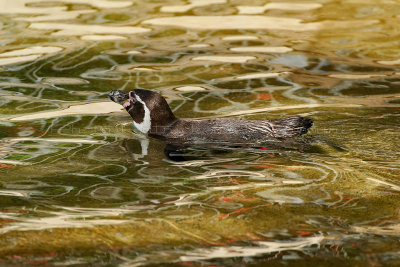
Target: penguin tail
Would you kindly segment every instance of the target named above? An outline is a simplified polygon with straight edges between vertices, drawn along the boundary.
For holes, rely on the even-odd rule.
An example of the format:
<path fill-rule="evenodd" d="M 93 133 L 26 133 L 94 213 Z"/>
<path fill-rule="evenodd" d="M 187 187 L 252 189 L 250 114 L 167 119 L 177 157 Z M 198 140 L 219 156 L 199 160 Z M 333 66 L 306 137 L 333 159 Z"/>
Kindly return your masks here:
<path fill-rule="evenodd" d="M 272 120 L 269 121 L 273 128 L 274 136 L 277 138 L 281 139 L 299 136 L 305 134 L 312 127 L 313 123 L 313 122 L 310 118 L 295 116 L 291 117 L 289 117 L 280 119 L 276 119 Z"/>

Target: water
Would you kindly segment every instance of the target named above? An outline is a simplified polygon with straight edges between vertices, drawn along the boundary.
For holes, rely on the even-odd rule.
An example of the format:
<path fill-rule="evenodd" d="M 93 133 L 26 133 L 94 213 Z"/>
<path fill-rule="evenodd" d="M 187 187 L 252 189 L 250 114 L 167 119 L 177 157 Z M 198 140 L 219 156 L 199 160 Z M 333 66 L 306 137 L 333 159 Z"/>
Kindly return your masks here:
<path fill-rule="evenodd" d="M 73 0 L 57 1 L 20 0 L 1 2 L 0 97 L 0 258 L 1 265 L 120 265 L 229 266 L 283 264 L 330 266 L 400 265 L 399 173 L 400 87 L 398 24 L 400 3 L 393 1 L 316 1 L 288 3 L 277 2 L 208 0 L 198 1 L 108 1 Z M 283 147 L 255 146 L 198 145 L 185 149 L 184 154 L 188 161 L 173 162 L 164 155 L 165 143 L 131 132 L 129 115 L 106 97 L 110 90 L 128 90 L 134 88 L 156 89 L 166 97 L 177 116 L 191 118 L 236 117 L 251 119 L 268 119 L 297 114 L 311 117 L 315 122 L 311 132 L 300 141 L 304 144 Z"/>

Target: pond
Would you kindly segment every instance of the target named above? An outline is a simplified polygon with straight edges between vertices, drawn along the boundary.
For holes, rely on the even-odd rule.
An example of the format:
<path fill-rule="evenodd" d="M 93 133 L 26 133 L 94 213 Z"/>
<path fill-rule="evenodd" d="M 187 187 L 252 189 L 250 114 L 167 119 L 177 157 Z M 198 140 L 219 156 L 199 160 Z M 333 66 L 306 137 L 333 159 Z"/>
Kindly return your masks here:
<path fill-rule="evenodd" d="M 337 1 L 333 0 L 273 2 L 258 0 L 120 1 L 102 0 L 20 0 L 1 2 L 0 34 L 0 265 L 140 266 L 244 266 L 287 265 L 356 266 L 400 265 L 400 138 L 400 89 L 399 2 L 386 0 L 372 1 Z M 132 132 L 130 116 L 107 97 L 110 90 L 131 90 L 135 88 L 156 89 L 167 99 L 176 116 L 196 119 L 225 117 L 263 120 L 295 115 L 307 116 L 314 120 L 314 126 L 299 142 L 303 144 L 283 147 L 242 145 L 238 146 L 197 144 L 183 150 L 186 161 L 174 161 L 165 156 L 163 141 Z"/>

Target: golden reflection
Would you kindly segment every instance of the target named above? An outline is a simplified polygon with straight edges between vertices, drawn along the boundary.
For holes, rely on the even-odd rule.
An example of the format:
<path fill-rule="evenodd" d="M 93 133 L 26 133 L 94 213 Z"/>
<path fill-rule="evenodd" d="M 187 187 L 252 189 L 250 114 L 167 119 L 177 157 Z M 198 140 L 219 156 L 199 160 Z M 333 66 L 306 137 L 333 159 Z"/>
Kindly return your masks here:
<path fill-rule="evenodd" d="M 0 53 L 0 57 L 23 56 L 37 54 L 44 54 L 55 53 L 59 52 L 63 50 L 64 49 L 60 47 L 42 46 L 35 46 L 33 47 L 26 48 L 24 49 L 20 49 L 2 53 Z"/>
<path fill-rule="evenodd" d="M 192 60 L 198 61 L 202 60 L 207 61 L 228 62 L 235 63 L 244 63 L 250 60 L 253 60 L 257 58 L 253 56 L 199 56 L 197 57 L 192 58 Z"/>
<path fill-rule="evenodd" d="M 81 36 L 82 41 L 83 40 L 94 41 L 104 41 L 119 40 L 123 40 L 127 39 L 127 38 L 123 36 L 113 35 L 85 35 Z"/>
<path fill-rule="evenodd" d="M 250 47 L 236 47 L 230 48 L 231 51 L 236 52 L 245 52 L 266 53 L 287 53 L 293 51 L 293 49 L 288 47 L 265 47 L 254 46 Z"/>
<path fill-rule="evenodd" d="M 191 3 L 186 5 L 162 6 L 160 10 L 162 12 L 181 13 L 187 12 L 188 11 L 196 7 L 207 6 L 213 4 L 223 4 L 227 2 L 226 0 L 190 0 Z"/>
<path fill-rule="evenodd" d="M 222 40 L 227 41 L 235 41 L 252 40 L 256 40 L 260 39 L 256 36 L 246 35 L 237 35 L 235 36 L 227 36 L 222 38 Z"/>
<path fill-rule="evenodd" d="M 98 102 L 79 105 L 72 105 L 68 108 L 55 111 L 43 112 L 19 116 L 15 116 L 8 119 L 11 121 L 23 121 L 39 119 L 45 119 L 63 116 L 79 115 L 83 115 L 96 114 L 94 115 L 103 114 L 107 114 L 117 112 L 121 112 L 121 106 L 117 104 L 113 103 L 109 101 L 105 101 L 103 102 Z"/>
<path fill-rule="evenodd" d="M 267 10 L 280 9 L 278 10 L 300 11 L 306 11 L 315 9 L 323 7 L 322 6 L 322 4 L 318 3 L 297 3 L 289 2 L 285 3 L 276 2 L 274 3 L 268 3 L 263 6 L 238 6 L 239 14 L 261 14 L 265 12 Z"/>
<path fill-rule="evenodd" d="M 26 56 L 10 57 L 4 58 L 0 58 L 0 66 L 3 65 L 7 65 L 20 63 L 32 61 L 37 59 L 41 57 L 41 55 L 30 55 Z"/>
<path fill-rule="evenodd" d="M 307 23 L 303 22 L 301 19 L 280 17 L 249 15 L 237 15 L 233 16 L 186 16 L 168 17 L 156 18 L 143 21 L 142 24 L 146 24 L 162 26 L 175 26 L 188 28 L 210 30 L 225 29 L 229 29 L 233 30 L 238 29 L 244 29 L 251 30 L 260 29 L 283 30 L 299 32 L 306 31 L 315 31 L 327 29 L 341 28 L 345 28 L 356 25 L 358 27 L 362 27 L 379 23 L 379 20 L 366 20 L 334 21 L 311 22 Z"/>
<path fill-rule="evenodd" d="M 400 59 L 395 59 L 397 60 L 391 60 L 385 61 L 387 60 L 383 61 L 382 60 L 380 61 L 377 62 L 384 65 L 400 65 Z"/>
<path fill-rule="evenodd" d="M 301 19 L 279 17 L 261 16 L 256 16 L 237 15 L 233 16 L 186 16 L 168 17 L 156 18 L 143 21 L 142 24 L 176 26 L 189 28 L 209 30 L 224 29 L 262 29 L 281 30 L 304 31 L 316 30 L 320 29 L 321 25 L 320 23 L 302 23 Z"/>
<path fill-rule="evenodd" d="M 93 25 L 58 23 L 33 23 L 28 26 L 32 29 L 40 30 L 44 30 L 57 31 L 52 33 L 52 35 L 71 35 L 94 34 L 108 34 L 106 33 L 115 34 L 135 34 L 149 32 L 150 30 L 142 27 L 126 26 L 113 26 Z"/>
<path fill-rule="evenodd" d="M 198 91 L 204 91 L 208 89 L 198 86 L 184 86 L 182 87 L 177 87 L 176 90 L 179 91 L 183 92 Z"/>

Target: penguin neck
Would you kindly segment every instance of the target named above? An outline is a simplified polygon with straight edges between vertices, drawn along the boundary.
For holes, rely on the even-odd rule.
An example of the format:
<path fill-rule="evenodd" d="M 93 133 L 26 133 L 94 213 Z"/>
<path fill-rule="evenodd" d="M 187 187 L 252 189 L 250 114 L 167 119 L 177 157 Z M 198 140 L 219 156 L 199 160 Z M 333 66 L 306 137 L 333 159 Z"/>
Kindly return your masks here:
<path fill-rule="evenodd" d="M 151 128 L 149 132 L 149 134 L 156 135 L 161 135 L 165 134 L 178 119 L 173 113 L 168 106 L 168 109 L 160 110 L 155 111 L 157 112 L 152 112 L 151 121 Z"/>

